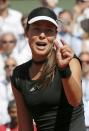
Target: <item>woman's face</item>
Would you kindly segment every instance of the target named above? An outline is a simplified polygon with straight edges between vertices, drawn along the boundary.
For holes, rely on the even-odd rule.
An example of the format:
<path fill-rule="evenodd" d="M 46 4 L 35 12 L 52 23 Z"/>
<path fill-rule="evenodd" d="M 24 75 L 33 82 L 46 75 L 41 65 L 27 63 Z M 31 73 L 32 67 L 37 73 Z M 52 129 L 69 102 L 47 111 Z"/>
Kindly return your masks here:
<path fill-rule="evenodd" d="M 50 51 L 53 46 L 53 42 L 55 38 L 57 33 L 57 29 L 51 22 L 42 20 L 43 21 L 38 21 L 30 25 L 29 24 L 29 29 L 27 34 L 29 42 L 30 47 L 32 51 L 32 57 L 37 60 L 42 59 L 42 61 L 45 57 L 46 58 Z"/>

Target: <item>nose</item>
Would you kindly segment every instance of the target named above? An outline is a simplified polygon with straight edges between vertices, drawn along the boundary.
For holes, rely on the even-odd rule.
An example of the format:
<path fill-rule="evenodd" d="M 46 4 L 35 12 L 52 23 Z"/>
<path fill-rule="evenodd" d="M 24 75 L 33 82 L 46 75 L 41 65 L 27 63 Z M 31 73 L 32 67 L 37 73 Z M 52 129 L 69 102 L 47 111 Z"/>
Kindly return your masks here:
<path fill-rule="evenodd" d="M 41 32 L 39 36 L 40 39 L 45 39 L 46 36 L 44 32 Z"/>

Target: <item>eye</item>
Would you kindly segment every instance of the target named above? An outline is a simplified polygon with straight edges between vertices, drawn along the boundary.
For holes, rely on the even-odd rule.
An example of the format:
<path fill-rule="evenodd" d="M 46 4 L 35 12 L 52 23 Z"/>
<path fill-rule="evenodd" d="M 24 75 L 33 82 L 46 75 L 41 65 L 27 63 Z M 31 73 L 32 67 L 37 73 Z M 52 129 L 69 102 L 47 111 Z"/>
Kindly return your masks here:
<path fill-rule="evenodd" d="M 48 32 L 51 32 L 53 30 L 49 28 L 45 30 Z"/>
<path fill-rule="evenodd" d="M 54 35 L 55 32 L 56 31 L 51 28 L 47 28 L 49 29 L 46 29 L 46 34 L 50 35 Z"/>
<path fill-rule="evenodd" d="M 35 34 L 40 34 L 42 32 L 40 28 L 41 27 L 36 26 L 38 27 L 33 27 L 32 30 Z"/>

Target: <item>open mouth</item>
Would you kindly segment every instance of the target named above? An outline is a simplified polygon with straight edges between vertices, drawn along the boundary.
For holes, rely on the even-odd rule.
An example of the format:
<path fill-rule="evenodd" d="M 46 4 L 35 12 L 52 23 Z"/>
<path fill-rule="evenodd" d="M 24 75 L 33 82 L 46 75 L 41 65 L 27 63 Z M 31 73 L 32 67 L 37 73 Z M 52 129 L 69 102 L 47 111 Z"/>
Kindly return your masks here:
<path fill-rule="evenodd" d="M 43 42 L 37 42 L 36 45 L 38 46 L 42 46 L 43 47 L 47 45 L 47 43 Z"/>

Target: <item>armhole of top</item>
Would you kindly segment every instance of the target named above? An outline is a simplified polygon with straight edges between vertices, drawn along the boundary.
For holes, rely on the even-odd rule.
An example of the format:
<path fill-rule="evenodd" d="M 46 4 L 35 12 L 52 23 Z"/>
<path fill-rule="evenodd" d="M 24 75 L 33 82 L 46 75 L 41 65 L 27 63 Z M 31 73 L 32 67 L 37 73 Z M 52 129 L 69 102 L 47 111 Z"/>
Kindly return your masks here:
<path fill-rule="evenodd" d="M 76 58 L 79 62 L 82 69 L 82 65 L 81 61 L 78 56 L 77 57 L 75 53 L 73 58 Z"/>
<path fill-rule="evenodd" d="M 31 60 L 27 62 L 22 64 L 22 65 L 16 67 L 13 71 L 13 73 L 11 77 L 10 77 L 12 85 L 18 90 L 20 91 L 21 87 L 20 89 L 21 85 L 21 81 L 20 80 L 22 76 L 24 80 L 25 75 L 27 75 L 27 71 L 28 68 L 31 64 L 32 60 Z M 26 74 L 24 74 L 25 72 Z M 25 71 L 25 69 L 26 69 L 26 70 Z"/>
<path fill-rule="evenodd" d="M 20 90 L 18 83 L 19 78 L 18 77 L 18 72 L 16 68 L 13 70 L 13 73 L 11 77 L 10 78 L 12 85 L 18 90 Z"/>

